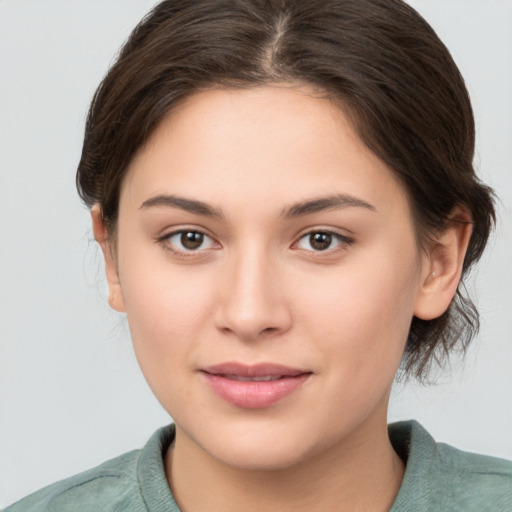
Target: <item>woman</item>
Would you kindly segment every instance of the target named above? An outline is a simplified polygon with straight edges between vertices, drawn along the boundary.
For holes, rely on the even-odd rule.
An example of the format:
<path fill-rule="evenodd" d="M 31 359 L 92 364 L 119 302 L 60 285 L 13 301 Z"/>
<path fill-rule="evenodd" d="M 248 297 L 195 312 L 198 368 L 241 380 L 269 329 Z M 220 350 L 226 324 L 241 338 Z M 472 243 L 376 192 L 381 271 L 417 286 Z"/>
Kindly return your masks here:
<path fill-rule="evenodd" d="M 135 29 L 95 96 L 91 106 L 77 178 L 79 193 L 91 210 L 94 235 L 104 252 L 111 307 L 127 314 L 136 353 L 147 382 L 176 425 L 157 432 L 142 451 L 133 452 L 28 497 L 7 510 L 509 510 L 512 506 L 512 465 L 506 461 L 464 453 L 435 442 L 417 422 L 385 425 L 389 394 L 397 370 L 423 379 L 431 366 L 455 348 L 468 346 L 478 320 L 475 308 L 459 291 L 461 280 L 482 253 L 494 221 L 492 192 L 477 180 L 473 169 L 474 123 L 465 85 L 447 50 L 426 23 L 409 7 L 398 0 L 236 1 L 162 1 Z"/>

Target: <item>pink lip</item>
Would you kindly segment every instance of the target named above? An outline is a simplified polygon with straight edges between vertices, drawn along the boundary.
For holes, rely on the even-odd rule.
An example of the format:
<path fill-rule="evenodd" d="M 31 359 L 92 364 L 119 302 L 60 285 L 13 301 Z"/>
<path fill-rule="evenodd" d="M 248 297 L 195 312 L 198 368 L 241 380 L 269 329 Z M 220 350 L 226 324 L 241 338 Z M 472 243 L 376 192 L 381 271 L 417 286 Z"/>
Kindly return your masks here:
<path fill-rule="evenodd" d="M 250 366 L 234 362 L 230 362 L 222 364 L 204 368 L 201 371 L 210 387 L 215 393 L 228 402 L 239 407 L 251 409 L 258 409 L 268 407 L 289 395 L 299 388 L 312 374 L 312 372 L 270 363 L 264 363 Z M 277 380 L 237 380 L 240 379 L 263 378 L 271 377 Z"/>

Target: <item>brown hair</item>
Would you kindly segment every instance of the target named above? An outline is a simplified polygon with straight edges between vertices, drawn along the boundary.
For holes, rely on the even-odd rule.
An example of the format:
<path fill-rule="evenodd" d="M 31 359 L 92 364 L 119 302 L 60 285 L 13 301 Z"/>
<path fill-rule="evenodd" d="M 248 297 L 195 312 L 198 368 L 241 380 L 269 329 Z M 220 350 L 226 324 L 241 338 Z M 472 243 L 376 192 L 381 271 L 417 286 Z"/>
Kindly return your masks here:
<path fill-rule="evenodd" d="M 313 85 L 335 100 L 350 116 L 362 140 L 400 179 L 409 197 L 420 241 L 424 242 L 445 225 L 456 206 L 463 206 L 472 216 L 473 230 L 463 267 L 463 277 L 482 254 L 495 219 L 492 191 L 477 180 L 473 166 L 475 130 L 470 100 L 462 78 L 447 49 L 424 19 L 411 7 L 399 0 L 166 0 L 157 5 L 134 30 L 94 96 L 87 119 L 82 156 L 78 167 L 77 182 L 79 194 L 87 205 L 100 204 L 109 233 L 115 232 L 121 183 L 131 159 L 152 133 L 165 115 L 183 99 L 200 90 L 213 87 L 244 88 L 279 82 L 301 82 Z M 450 307 L 441 317 L 429 321 L 413 318 L 402 366 L 408 375 L 425 376 L 432 361 L 441 362 L 457 344 L 464 350 L 478 329 L 478 312 L 472 303 L 460 293 L 460 287 Z"/>

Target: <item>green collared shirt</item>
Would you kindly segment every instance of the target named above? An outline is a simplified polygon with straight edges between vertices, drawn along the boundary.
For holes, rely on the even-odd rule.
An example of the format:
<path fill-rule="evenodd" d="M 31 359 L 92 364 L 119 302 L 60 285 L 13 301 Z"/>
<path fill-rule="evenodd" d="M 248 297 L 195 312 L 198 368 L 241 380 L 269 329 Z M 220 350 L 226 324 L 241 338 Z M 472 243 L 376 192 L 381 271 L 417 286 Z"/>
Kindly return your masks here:
<path fill-rule="evenodd" d="M 512 512 L 512 462 L 501 459 L 464 452 L 442 443 L 436 443 L 423 427 L 415 421 L 407 421 L 389 425 L 389 435 L 394 448 L 406 463 L 405 477 L 390 512 Z M 165 475 L 163 457 L 175 434 L 174 424 L 156 432 L 142 450 L 133 451 L 109 461 L 95 468 L 45 488 L 8 507 L 5 512 L 180 512 L 169 488 Z"/>

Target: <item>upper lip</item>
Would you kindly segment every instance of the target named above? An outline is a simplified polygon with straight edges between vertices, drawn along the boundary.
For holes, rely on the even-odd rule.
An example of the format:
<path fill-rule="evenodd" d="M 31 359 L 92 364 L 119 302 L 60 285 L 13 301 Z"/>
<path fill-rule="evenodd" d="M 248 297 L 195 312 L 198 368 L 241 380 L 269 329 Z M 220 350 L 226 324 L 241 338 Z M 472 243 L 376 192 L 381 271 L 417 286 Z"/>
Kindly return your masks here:
<path fill-rule="evenodd" d="M 248 365 L 236 362 L 228 362 L 202 368 L 203 372 L 214 375 L 235 375 L 241 377 L 286 376 L 295 376 L 307 373 L 312 373 L 311 371 L 285 366 L 280 364 L 268 363 L 261 363 L 252 365 Z"/>

